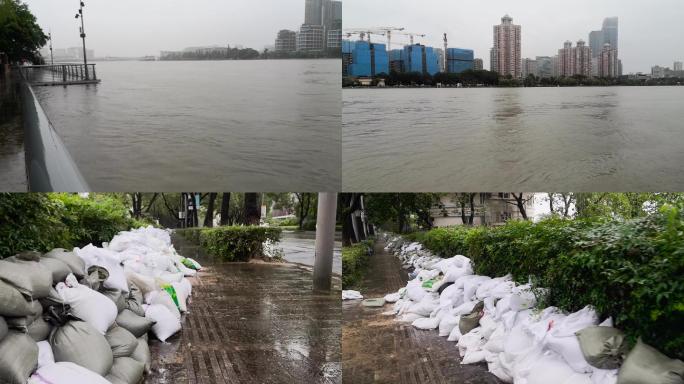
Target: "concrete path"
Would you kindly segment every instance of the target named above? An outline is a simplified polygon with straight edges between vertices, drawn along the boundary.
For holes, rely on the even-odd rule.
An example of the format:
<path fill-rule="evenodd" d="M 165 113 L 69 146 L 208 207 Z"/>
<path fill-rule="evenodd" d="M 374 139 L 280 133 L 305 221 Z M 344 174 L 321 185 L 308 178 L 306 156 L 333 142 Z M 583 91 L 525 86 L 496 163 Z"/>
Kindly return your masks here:
<path fill-rule="evenodd" d="M 294 232 L 284 232 L 281 239 L 280 244 L 284 251 L 284 259 L 289 262 L 306 265 L 313 267 L 315 258 L 315 238 L 307 234 L 302 234 Z M 341 241 L 335 241 L 335 247 L 333 257 L 333 273 L 339 275 L 342 273 L 341 253 Z"/>
<path fill-rule="evenodd" d="M 6 76 L 0 72 L 0 183 L 3 192 L 26 192 L 28 189 L 28 185 L 25 160 L 24 137 L 24 131 L 20 111 L 21 107 L 19 97 L 15 89 L 16 84 L 12 80 L 11 76 Z"/>
<path fill-rule="evenodd" d="M 360 301 L 344 301 L 343 307 L 342 353 L 343 383 L 420 383 L 501 384 L 499 380 L 488 372 L 485 364 L 471 365 L 461 365 L 456 343 L 446 341 L 435 330 L 425 331 L 419 330 L 408 324 L 395 322 L 393 316 L 384 316 L 380 313 L 391 309 L 390 303 L 383 308 L 371 308 L 363 307 Z M 397 258 L 385 252 L 382 248 L 384 244 L 376 244 L 375 253 L 371 258 L 369 271 L 361 285 L 361 291 L 365 298 L 381 297 L 397 290 L 407 283 L 407 275 Z"/>
<path fill-rule="evenodd" d="M 205 268 L 195 279 L 190 310 L 183 318 L 183 331 L 164 344 L 154 340 L 150 343 L 153 357 L 152 374 L 147 378 L 146 383 L 301 383 L 341 383 L 341 353 L 340 348 L 341 318 L 339 278 L 332 293 L 313 293 L 312 288 L 312 273 L 304 268 L 290 264 L 222 263 L 212 259 L 194 246 L 177 237 L 173 242 L 180 254 L 197 258 Z"/>

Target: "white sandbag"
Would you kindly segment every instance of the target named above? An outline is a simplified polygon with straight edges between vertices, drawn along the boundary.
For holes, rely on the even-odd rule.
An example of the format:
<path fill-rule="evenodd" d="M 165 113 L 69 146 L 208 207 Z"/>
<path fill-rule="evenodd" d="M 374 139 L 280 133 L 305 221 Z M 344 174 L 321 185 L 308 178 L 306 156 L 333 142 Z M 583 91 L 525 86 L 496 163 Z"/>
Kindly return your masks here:
<path fill-rule="evenodd" d="M 589 375 L 575 372 L 559 356 L 551 354 L 545 356 L 536 363 L 527 377 L 527 384 L 547 384 L 551 383 L 558 384 L 592 384 L 591 379 Z"/>
<path fill-rule="evenodd" d="M 500 299 L 496 304 L 495 315 L 495 319 L 500 320 L 505 313 L 511 310 L 510 303 L 510 301 L 511 295 L 509 294 Z"/>
<path fill-rule="evenodd" d="M 520 311 L 534 307 L 536 304 L 536 298 L 534 294 L 531 289 L 531 286 L 528 284 L 516 287 L 511 290 L 511 294 L 509 302 L 510 309 L 514 311 Z"/>
<path fill-rule="evenodd" d="M 591 306 L 587 306 L 581 310 L 568 315 L 561 321 L 556 323 L 554 327 L 551 327 L 550 334 L 557 337 L 570 336 L 574 336 L 575 333 L 587 327 L 597 325 L 599 320 L 596 311 Z"/>
<path fill-rule="evenodd" d="M 504 341 L 506 337 L 506 332 L 505 328 L 503 324 L 499 324 L 495 331 L 492 333 L 483 347 L 484 350 L 494 353 L 500 353 L 504 351 Z"/>
<path fill-rule="evenodd" d="M 477 303 L 476 301 L 468 301 L 453 309 L 452 313 L 455 315 L 465 315 L 471 313 Z"/>
<path fill-rule="evenodd" d="M 420 318 L 415 320 L 412 324 L 414 327 L 419 329 L 426 330 L 431 330 L 436 329 L 439 325 L 439 323 L 440 319 L 436 318 L 428 317 L 430 318 Z"/>
<path fill-rule="evenodd" d="M 112 384 L 101 376 L 96 373 L 74 363 L 68 362 L 59 362 L 40 367 L 31 377 L 29 384 Z"/>
<path fill-rule="evenodd" d="M 592 384 L 616 384 L 618 379 L 618 374 L 619 370 L 617 369 L 605 370 L 607 369 L 601 369 L 593 367 L 593 371 L 591 377 Z"/>
<path fill-rule="evenodd" d="M 421 301 L 426 295 L 427 291 L 422 287 L 421 283 L 418 279 L 414 279 L 407 284 L 406 289 L 406 296 L 411 300 L 417 302 Z"/>
<path fill-rule="evenodd" d="M 179 320 L 168 308 L 163 305 L 153 304 L 146 309 L 145 317 L 156 322 L 152 327 L 152 330 L 155 335 L 160 341 L 165 342 L 170 337 L 181 330 L 181 325 Z"/>
<path fill-rule="evenodd" d="M 135 284 L 141 291 L 144 295 L 152 291 L 159 289 L 158 285 L 156 283 L 154 278 L 149 276 L 145 276 L 139 273 L 135 272 L 127 268 L 125 270 L 125 275 L 128 281 L 129 282 Z"/>
<path fill-rule="evenodd" d="M 89 324 L 102 334 L 104 335 L 109 328 L 114 322 L 118 314 L 117 306 L 114 302 L 104 295 L 89 288 L 83 285 L 78 284 L 72 288 L 63 283 L 59 283 L 56 288 L 57 291 L 66 304 L 71 305 L 71 312 L 76 316 Z M 71 280 L 68 276 L 67 280 Z"/>
<path fill-rule="evenodd" d="M 124 270 L 116 253 L 106 249 L 96 247 L 90 244 L 82 248 L 74 248 L 74 253 L 78 256 L 82 258 L 86 266 L 86 270 L 93 266 L 98 266 L 106 269 L 109 273 L 109 275 L 103 284 L 105 288 L 117 289 L 123 292 L 128 292 L 128 285 Z"/>
<path fill-rule="evenodd" d="M 410 306 L 407 311 L 409 313 L 414 313 L 419 315 L 425 317 L 429 316 L 439 305 L 439 300 L 436 294 L 431 293 L 424 296 L 422 300 Z"/>
<path fill-rule="evenodd" d="M 491 280 L 491 278 L 487 276 L 475 276 L 475 277 L 464 282 L 464 300 L 468 301 L 469 300 L 474 300 L 476 293 L 477 289 L 485 282 Z"/>
<path fill-rule="evenodd" d="M 145 303 L 152 305 L 162 305 L 166 307 L 177 319 L 181 319 L 181 314 L 179 309 L 171 296 L 167 291 L 163 290 L 149 292 L 145 297 Z"/>
<path fill-rule="evenodd" d="M 385 302 L 390 303 L 395 303 L 401 298 L 401 294 L 399 292 L 395 292 L 395 293 L 388 294 L 384 296 Z"/>
<path fill-rule="evenodd" d="M 569 336 L 557 337 L 549 333 L 544 340 L 544 347 L 559 354 L 574 371 L 580 373 L 590 373 L 594 370 L 585 359 L 580 347 L 579 340 L 575 335 Z"/>
<path fill-rule="evenodd" d="M 188 308 L 187 307 L 187 302 L 190 292 L 187 285 L 181 282 L 171 284 L 176 292 L 178 303 L 178 307 L 181 312 L 187 312 Z M 182 279 L 187 280 L 188 279 Z"/>
<path fill-rule="evenodd" d="M 55 359 L 52 350 L 52 348 L 48 341 L 41 341 L 37 342 L 38 348 L 38 369 L 44 366 L 50 365 L 55 363 Z"/>
<path fill-rule="evenodd" d="M 455 326 L 450 333 L 447 339 L 447 341 L 458 342 L 462 335 L 458 326 Z M 455 318 L 460 322 L 460 315 Z"/>
<path fill-rule="evenodd" d="M 416 320 L 421 318 L 425 318 L 422 315 L 414 313 L 405 313 L 396 319 L 396 321 L 401 322 L 408 323 L 412 323 Z"/>
<path fill-rule="evenodd" d="M 480 332 L 481 329 L 478 327 L 465 334 L 460 337 L 457 344 L 459 349 L 460 356 L 463 357 L 465 356 L 466 352 L 470 351 L 472 352 L 481 350 L 485 343 L 485 341 Z"/>
<path fill-rule="evenodd" d="M 352 290 L 343 290 L 342 293 L 342 300 L 361 300 L 363 299 L 363 295 L 358 291 Z"/>
<path fill-rule="evenodd" d="M 439 336 L 444 337 L 449 336 L 455 326 L 459 325 L 460 317 L 452 314 L 453 313 L 448 313 L 442 317 L 439 323 Z"/>
<path fill-rule="evenodd" d="M 483 362 L 485 361 L 485 351 L 481 350 L 478 350 L 474 351 L 467 351 L 461 362 L 461 364 L 473 364 Z"/>

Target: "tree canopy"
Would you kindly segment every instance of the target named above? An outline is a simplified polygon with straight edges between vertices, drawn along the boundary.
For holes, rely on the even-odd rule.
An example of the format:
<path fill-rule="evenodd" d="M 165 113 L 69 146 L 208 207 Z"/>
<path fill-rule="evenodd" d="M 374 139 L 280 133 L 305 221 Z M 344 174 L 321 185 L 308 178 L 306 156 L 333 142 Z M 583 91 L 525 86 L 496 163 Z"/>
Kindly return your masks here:
<path fill-rule="evenodd" d="M 27 5 L 19 0 L 0 0 L 0 53 L 5 53 L 11 62 L 27 59 L 36 62 L 40 61 L 40 56 L 37 51 L 47 43 L 47 37 L 41 28 L 37 23 L 35 16 L 31 13 Z"/>

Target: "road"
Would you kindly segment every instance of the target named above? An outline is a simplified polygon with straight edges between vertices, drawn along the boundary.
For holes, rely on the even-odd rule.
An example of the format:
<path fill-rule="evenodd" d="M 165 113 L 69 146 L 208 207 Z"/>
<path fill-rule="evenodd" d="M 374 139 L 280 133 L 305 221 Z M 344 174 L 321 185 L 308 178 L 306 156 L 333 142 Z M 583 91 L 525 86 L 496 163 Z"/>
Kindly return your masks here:
<path fill-rule="evenodd" d="M 284 249 L 284 259 L 289 262 L 294 263 L 301 264 L 313 267 L 315 256 L 315 232 L 301 232 L 284 231 L 279 245 Z M 341 253 L 341 242 L 336 240 L 333 258 L 333 273 L 339 275 L 342 273 Z"/>

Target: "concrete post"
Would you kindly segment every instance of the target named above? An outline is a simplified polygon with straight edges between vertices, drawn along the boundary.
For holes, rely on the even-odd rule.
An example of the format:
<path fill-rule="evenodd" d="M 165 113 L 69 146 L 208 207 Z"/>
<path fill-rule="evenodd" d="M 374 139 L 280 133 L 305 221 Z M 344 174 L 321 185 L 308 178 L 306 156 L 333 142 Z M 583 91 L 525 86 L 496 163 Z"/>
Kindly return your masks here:
<path fill-rule="evenodd" d="M 318 194 L 318 203 L 316 233 L 314 269 L 314 290 L 325 290 L 329 291 L 331 288 L 334 240 L 337 202 L 337 193 L 323 192 Z"/>

